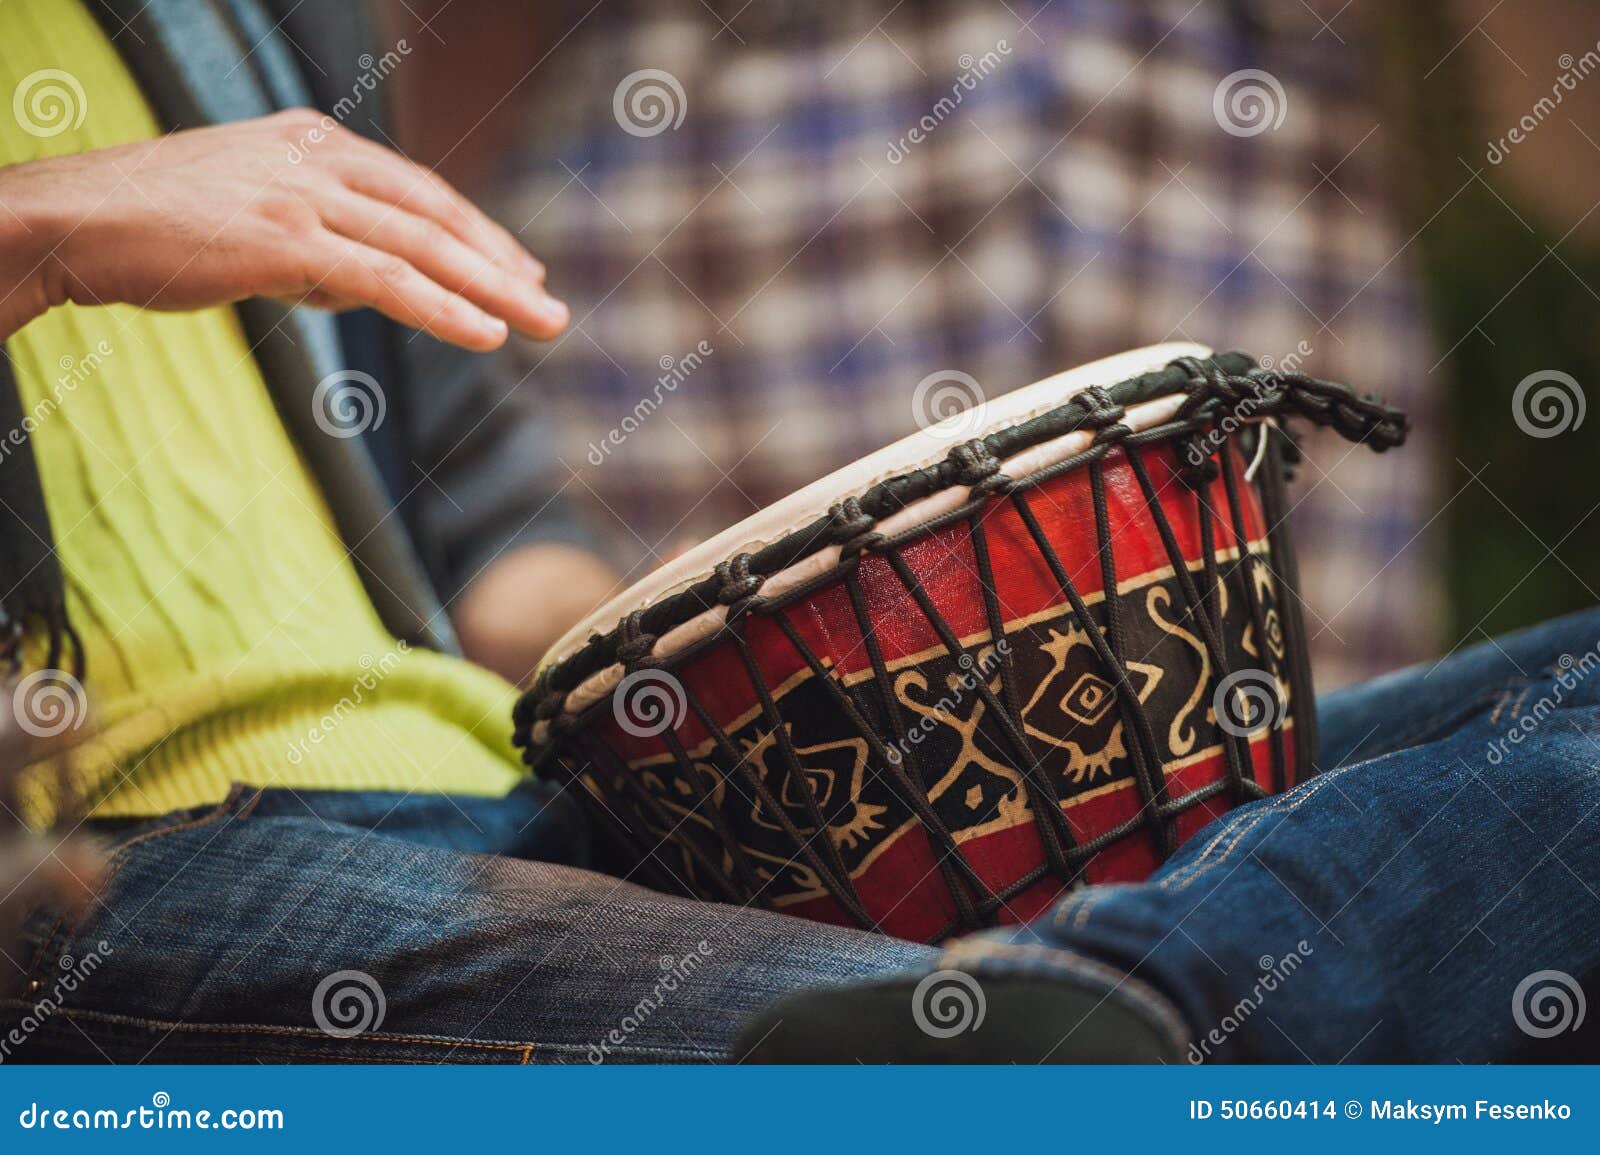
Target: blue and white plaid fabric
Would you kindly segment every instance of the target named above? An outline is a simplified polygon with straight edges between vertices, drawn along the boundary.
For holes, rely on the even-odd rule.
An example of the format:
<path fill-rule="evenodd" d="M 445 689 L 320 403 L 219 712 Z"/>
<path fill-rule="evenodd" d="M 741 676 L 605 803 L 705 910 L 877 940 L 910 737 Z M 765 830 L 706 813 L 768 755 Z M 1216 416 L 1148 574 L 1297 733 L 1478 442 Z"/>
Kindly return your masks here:
<path fill-rule="evenodd" d="M 1436 451 L 1428 347 L 1406 240 L 1386 211 L 1383 127 L 1363 93 L 1352 18 L 1325 23 L 1304 6 L 1086 0 L 705 2 L 611 0 L 567 6 L 549 22 L 561 39 L 518 91 L 526 106 L 521 168 L 504 174 L 502 216 L 548 264 L 577 321 L 558 345 L 526 349 L 528 382 L 559 429 L 571 495 L 585 501 L 643 568 L 682 539 L 707 535 L 916 427 L 914 387 L 937 370 L 969 374 L 990 397 L 1097 356 L 1172 338 L 1243 349 L 1384 394 L 1414 415 L 1413 443 L 1381 458 L 1324 436 L 1310 439 L 1295 512 L 1310 633 L 1320 682 L 1331 685 L 1429 652 L 1440 616 L 1426 535 Z"/>

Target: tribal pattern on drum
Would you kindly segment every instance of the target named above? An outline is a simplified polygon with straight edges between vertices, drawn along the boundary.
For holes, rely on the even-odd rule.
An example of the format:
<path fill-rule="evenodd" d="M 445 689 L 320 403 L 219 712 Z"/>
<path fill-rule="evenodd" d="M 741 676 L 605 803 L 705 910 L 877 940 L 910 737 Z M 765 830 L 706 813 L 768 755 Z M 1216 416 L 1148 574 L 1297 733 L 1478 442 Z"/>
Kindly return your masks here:
<path fill-rule="evenodd" d="M 1255 370 L 1241 353 L 1189 358 L 1112 386 L 1083 388 L 1059 407 L 956 446 L 941 460 L 835 502 L 827 516 L 781 540 L 722 561 L 705 580 L 630 613 L 542 676 L 517 709 L 518 738 L 531 762 L 574 778 L 593 802 L 596 820 L 637 854 L 637 872 L 663 888 L 931 941 L 983 926 L 1036 918 L 1070 886 L 1145 878 L 1203 825 L 1238 805 L 1287 789 L 1315 768 L 1313 703 L 1283 482 L 1296 449 L 1280 422 L 1297 415 L 1382 450 L 1404 440 L 1404 414 L 1331 382 Z"/>
<path fill-rule="evenodd" d="M 981 678 L 998 697 L 1005 662 L 1018 684 L 1033 687 L 1018 714 L 1036 760 L 1031 772 L 1050 778 L 1070 820 L 1076 807 L 1094 805 L 1131 817 L 1139 805 L 1126 721 L 1085 628 L 1066 605 L 1027 620 L 1008 622 L 999 648 L 988 634 L 966 639 L 955 657 L 942 649 L 891 664 L 888 687 L 901 729 L 878 734 L 926 788 L 927 801 L 971 858 L 1005 876 L 1009 832 L 1037 848 L 1028 790 L 1000 725 L 976 687 Z M 650 840 L 669 846 L 672 869 L 698 894 L 716 890 L 698 863 L 706 859 L 730 869 L 696 780 L 714 782 L 711 798 L 778 908 L 831 902 L 819 873 L 799 857 L 773 803 L 805 839 L 818 837 L 805 798 L 814 797 L 825 832 L 859 889 L 879 859 L 915 857 L 922 848 L 896 847 L 904 839 L 921 840 L 920 823 L 895 781 L 874 764 L 871 748 L 808 670 L 773 696 L 784 718 L 781 737 L 758 708 L 730 728 L 731 747 L 770 788 L 771 799 L 749 792 L 711 738 L 688 751 L 689 775 L 671 754 L 639 760 L 629 767 L 661 804 L 647 816 Z M 1165 720 L 1155 733 L 1166 774 L 1180 779 L 1213 776 L 1228 737 L 1216 714 L 1237 733 L 1250 729 L 1264 748 L 1268 729 L 1288 726 L 1292 700 L 1284 662 L 1284 638 L 1266 565 L 1238 562 L 1236 551 L 1223 568 L 1217 609 L 1231 669 L 1257 671 L 1258 679 L 1228 700 L 1216 701 L 1212 663 L 1202 640 L 1184 620 L 1182 594 L 1170 571 L 1147 575 L 1124 590 L 1127 666 L 1138 699 L 1152 716 Z M 883 688 L 869 670 L 842 679 L 862 716 L 884 718 Z M 1257 639 L 1240 583 L 1253 581 L 1263 607 L 1263 637 Z M 1104 630 L 1103 596 L 1094 595 L 1089 630 Z M 683 849 L 687 838 L 701 845 L 701 857 Z"/>

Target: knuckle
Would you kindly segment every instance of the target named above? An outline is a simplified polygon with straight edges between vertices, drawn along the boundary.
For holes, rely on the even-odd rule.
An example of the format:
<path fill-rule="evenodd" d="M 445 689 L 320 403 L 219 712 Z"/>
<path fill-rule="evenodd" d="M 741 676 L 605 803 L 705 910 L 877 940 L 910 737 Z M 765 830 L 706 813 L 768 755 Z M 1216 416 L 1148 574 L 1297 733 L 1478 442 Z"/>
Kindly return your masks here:
<path fill-rule="evenodd" d="M 417 190 L 419 194 L 441 209 L 448 208 L 454 205 L 454 190 L 445 180 L 432 171 L 419 165 L 414 165 L 414 170 L 418 178 Z"/>
<path fill-rule="evenodd" d="M 333 273 L 332 263 L 321 255 L 306 249 L 287 254 L 283 258 L 285 264 L 284 281 L 292 290 L 304 293 L 315 292 Z"/>
<path fill-rule="evenodd" d="M 453 237 L 444 229 L 433 221 L 417 219 L 411 226 L 414 241 L 430 251 L 447 251 L 452 247 L 458 247 Z"/>
<path fill-rule="evenodd" d="M 264 197 L 259 206 L 261 215 L 278 228 L 296 237 L 304 237 L 318 230 L 321 224 L 319 216 L 297 197 L 287 194 L 273 194 Z"/>
<path fill-rule="evenodd" d="M 372 271 L 380 283 L 392 290 L 398 291 L 406 287 L 410 280 L 411 269 L 407 262 L 398 257 L 386 254 L 375 259 L 372 264 Z"/>

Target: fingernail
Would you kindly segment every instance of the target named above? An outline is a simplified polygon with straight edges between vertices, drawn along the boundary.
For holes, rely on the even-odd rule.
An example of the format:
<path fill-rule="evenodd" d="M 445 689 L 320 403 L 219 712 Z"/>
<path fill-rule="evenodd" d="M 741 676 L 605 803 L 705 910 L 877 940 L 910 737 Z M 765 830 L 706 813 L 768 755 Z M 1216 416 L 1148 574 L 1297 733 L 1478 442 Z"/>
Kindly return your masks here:
<path fill-rule="evenodd" d="M 545 295 L 536 298 L 535 305 L 536 311 L 551 323 L 564 326 L 570 318 L 570 311 L 567 305 L 558 299 Z"/>
<path fill-rule="evenodd" d="M 497 340 L 503 340 L 508 334 L 508 326 L 504 320 L 481 313 L 477 328 L 487 337 Z"/>

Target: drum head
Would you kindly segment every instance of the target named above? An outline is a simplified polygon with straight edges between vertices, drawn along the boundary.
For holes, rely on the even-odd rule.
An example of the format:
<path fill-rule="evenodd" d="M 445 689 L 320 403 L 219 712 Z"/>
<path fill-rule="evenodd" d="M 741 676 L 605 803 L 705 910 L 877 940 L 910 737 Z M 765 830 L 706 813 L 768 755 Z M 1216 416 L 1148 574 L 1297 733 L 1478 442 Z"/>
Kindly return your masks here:
<path fill-rule="evenodd" d="M 571 657 L 593 634 L 613 629 L 624 615 L 648 607 L 708 576 L 716 565 L 740 553 L 752 552 L 812 523 L 841 498 L 863 492 L 879 482 L 942 460 L 957 442 L 1017 424 L 1059 406 L 1091 386 L 1108 386 L 1158 369 L 1179 357 L 1211 357 L 1211 349 L 1195 343 L 1169 343 L 1145 347 L 1095 361 L 982 402 L 982 418 L 974 422 L 971 413 L 958 414 L 910 435 L 803 488 L 680 555 L 593 611 L 560 639 L 540 663 L 538 673 Z"/>

